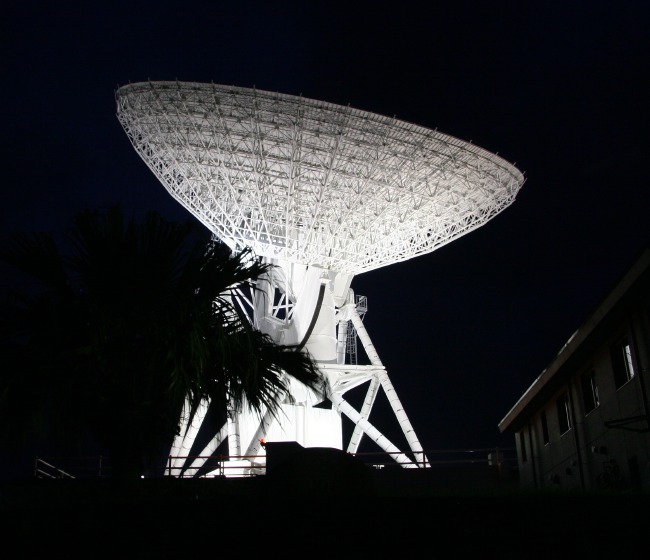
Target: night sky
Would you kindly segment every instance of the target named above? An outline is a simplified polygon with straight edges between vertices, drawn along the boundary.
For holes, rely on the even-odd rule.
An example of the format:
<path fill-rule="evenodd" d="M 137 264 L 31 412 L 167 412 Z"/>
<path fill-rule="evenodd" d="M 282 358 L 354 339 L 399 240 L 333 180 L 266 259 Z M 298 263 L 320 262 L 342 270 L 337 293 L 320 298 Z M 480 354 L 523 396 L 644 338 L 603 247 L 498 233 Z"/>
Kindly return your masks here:
<path fill-rule="evenodd" d="M 499 435 L 497 424 L 648 243 L 649 178 L 646 170 L 650 60 L 650 7 L 646 1 L 442 2 L 295 2 L 37 2 L 8 0 L 0 25 L 3 171 L 1 235 L 17 230 L 63 231 L 76 211 L 119 205 L 135 216 L 153 209 L 174 220 L 191 217 L 168 194 L 132 148 L 115 115 L 115 89 L 130 82 L 173 79 L 251 87 L 314 98 L 392 116 L 468 140 L 515 163 L 527 179 L 515 202 L 483 227 L 430 254 L 357 276 L 351 287 L 368 298 L 367 329 L 425 449 L 474 448 L 514 445 L 512 437 Z"/>

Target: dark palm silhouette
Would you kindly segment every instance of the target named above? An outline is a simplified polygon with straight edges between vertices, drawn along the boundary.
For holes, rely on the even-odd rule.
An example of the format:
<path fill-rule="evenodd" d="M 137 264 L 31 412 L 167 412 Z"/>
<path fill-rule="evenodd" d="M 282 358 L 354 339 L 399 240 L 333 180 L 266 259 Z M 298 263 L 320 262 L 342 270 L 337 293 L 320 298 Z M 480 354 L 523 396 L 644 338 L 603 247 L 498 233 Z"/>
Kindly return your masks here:
<path fill-rule="evenodd" d="M 196 224 L 169 222 L 153 212 L 141 222 L 126 223 L 119 208 L 105 212 L 88 211 L 75 217 L 67 253 L 48 234 L 22 234 L 14 236 L 0 247 L 0 259 L 22 274 L 23 285 L 3 298 L 0 319 L 3 367 L 0 376 L 0 427 L 15 440 L 36 435 L 71 445 L 89 432 L 110 455 L 114 478 L 136 478 L 154 458 L 167 451 L 179 427 L 179 419 L 186 397 L 194 412 L 202 398 L 224 407 L 230 398 L 237 404 L 245 400 L 259 411 L 265 407 L 276 410 L 285 388 L 285 372 L 313 388 L 321 381 L 311 357 L 295 348 L 278 345 L 252 326 L 230 297 L 236 285 L 254 286 L 253 282 L 269 269 L 246 252 L 234 255 L 221 243 L 209 242 Z"/>

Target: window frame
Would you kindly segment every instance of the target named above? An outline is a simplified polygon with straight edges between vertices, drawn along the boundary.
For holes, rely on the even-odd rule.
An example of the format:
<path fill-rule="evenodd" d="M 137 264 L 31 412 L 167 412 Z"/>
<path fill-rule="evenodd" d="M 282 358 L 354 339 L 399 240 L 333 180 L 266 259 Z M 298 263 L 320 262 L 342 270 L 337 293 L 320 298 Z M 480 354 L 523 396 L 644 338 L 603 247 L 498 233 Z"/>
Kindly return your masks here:
<path fill-rule="evenodd" d="M 561 436 L 569 432 L 572 428 L 569 398 L 568 391 L 564 391 L 556 400 L 556 406 L 558 417 L 558 423 L 560 435 Z"/>
<path fill-rule="evenodd" d="M 540 416 L 541 425 L 542 429 L 542 439 L 544 445 L 548 445 L 550 441 L 548 425 L 548 421 L 546 413 L 546 410 L 542 410 Z"/>
<path fill-rule="evenodd" d="M 521 428 L 523 429 L 519 432 L 520 439 L 520 443 L 522 462 L 527 462 L 528 458 L 527 448 L 526 447 L 526 443 L 525 428 Z"/>
<path fill-rule="evenodd" d="M 610 347 L 610 356 L 614 379 L 614 383 L 617 390 L 621 388 L 631 381 L 636 377 L 636 364 L 635 351 L 631 341 L 630 336 L 627 334 L 618 338 Z"/>
<path fill-rule="evenodd" d="M 580 376 L 580 381 L 582 396 L 582 401 L 584 409 L 584 416 L 588 415 L 600 406 L 600 399 L 598 385 L 596 382 L 596 373 L 594 368 L 589 368 Z"/>

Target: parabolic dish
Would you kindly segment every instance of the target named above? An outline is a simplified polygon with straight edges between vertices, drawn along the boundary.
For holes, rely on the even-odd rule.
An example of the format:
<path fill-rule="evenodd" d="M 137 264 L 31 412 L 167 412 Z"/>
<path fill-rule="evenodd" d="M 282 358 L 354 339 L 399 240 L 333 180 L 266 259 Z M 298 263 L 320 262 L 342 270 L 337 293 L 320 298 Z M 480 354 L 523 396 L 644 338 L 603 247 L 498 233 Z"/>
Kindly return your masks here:
<path fill-rule="evenodd" d="M 525 179 L 518 169 L 500 157 L 470 143 L 439 132 L 399 120 L 345 106 L 285 94 L 223 85 L 175 82 L 148 82 L 125 85 L 116 92 L 118 118 L 138 153 L 171 194 L 214 233 L 236 251 L 250 246 L 260 256 L 356 274 L 428 253 L 487 222 L 512 202 Z"/>

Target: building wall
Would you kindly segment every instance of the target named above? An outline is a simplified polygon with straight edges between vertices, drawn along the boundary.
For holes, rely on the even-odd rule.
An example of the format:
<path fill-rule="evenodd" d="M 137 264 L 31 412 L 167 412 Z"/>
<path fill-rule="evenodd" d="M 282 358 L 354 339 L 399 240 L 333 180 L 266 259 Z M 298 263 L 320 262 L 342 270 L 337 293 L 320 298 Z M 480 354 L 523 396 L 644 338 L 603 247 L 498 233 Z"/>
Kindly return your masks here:
<path fill-rule="evenodd" d="M 623 319 L 610 326 L 597 344 L 563 374 L 564 383 L 529 416 L 526 423 L 515 433 L 521 486 L 529 488 L 598 491 L 604 490 L 623 491 L 650 491 L 650 438 L 646 407 L 650 379 L 648 369 L 650 361 L 650 295 L 646 292 L 642 297 L 626 307 L 621 315 Z M 635 375 L 628 381 L 617 387 L 616 373 L 625 362 L 623 348 L 619 343 L 626 340 L 629 345 Z M 592 371 L 597 393 L 597 405 L 590 411 L 589 382 L 583 389 L 583 377 Z M 562 433 L 560 417 L 565 407 L 557 405 L 567 396 L 570 428 Z M 543 421 L 544 413 L 546 418 L 548 438 L 544 438 Z M 642 417 L 635 421 L 624 422 L 634 417 Z M 611 425 L 611 421 L 619 422 L 618 426 Z"/>

